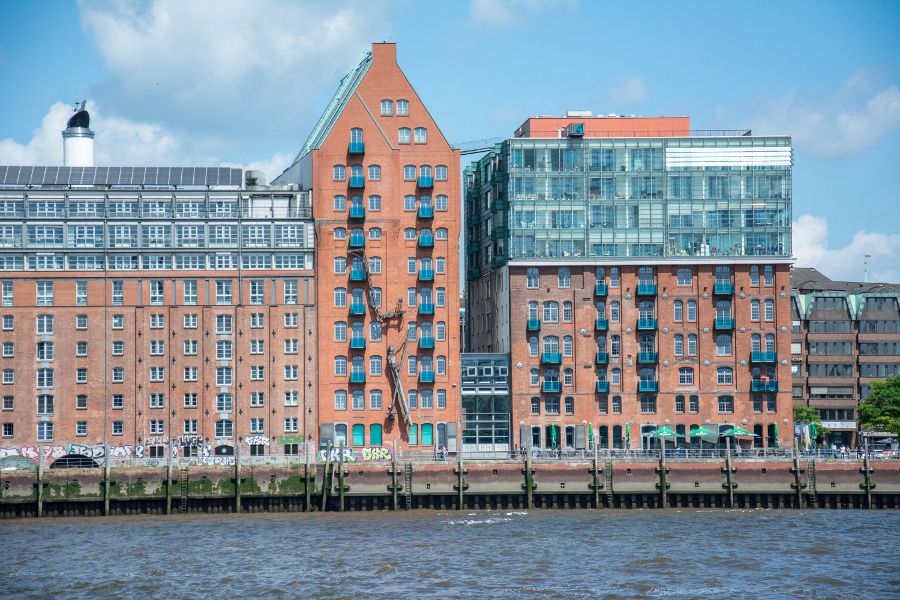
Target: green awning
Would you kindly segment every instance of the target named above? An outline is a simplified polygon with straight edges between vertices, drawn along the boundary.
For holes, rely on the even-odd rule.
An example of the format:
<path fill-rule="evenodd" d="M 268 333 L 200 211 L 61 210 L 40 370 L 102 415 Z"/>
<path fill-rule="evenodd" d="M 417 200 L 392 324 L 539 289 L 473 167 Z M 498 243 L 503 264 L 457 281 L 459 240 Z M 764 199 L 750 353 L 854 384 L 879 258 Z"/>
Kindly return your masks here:
<path fill-rule="evenodd" d="M 722 436 L 733 437 L 759 437 L 758 435 L 746 430 L 739 427 L 734 427 L 727 430 L 721 434 Z"/>
<path fill-rule="evenodd" d="M 665 437 L 670 438 L 676 438 L 685 437 L 684 435 L 677 433 L 669 428 L 665 427 L 662 427 L 653 432 L 652 437 L 663 438 Z"/>
<path fill-rule="evenodd" d="M 717 437 L 717 434 L 702 427 L 691 430 L 688 435 L 688 437 Z"/>

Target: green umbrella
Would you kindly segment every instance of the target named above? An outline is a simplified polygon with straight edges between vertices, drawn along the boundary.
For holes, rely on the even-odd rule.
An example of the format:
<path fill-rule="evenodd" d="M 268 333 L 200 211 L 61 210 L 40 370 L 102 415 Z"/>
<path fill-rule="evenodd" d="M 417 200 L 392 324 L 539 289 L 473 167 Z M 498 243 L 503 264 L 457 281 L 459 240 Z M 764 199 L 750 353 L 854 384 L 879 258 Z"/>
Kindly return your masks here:
<path fill-rule="evenodd" d="M 717 434 L 706 429 L 701 426 L 697 428 L 690 431 L 687 437 L 693 438 L 697 437 L 701 438 L 700 441 L 700 448 L 702 451 L 702 437 L 715 437 Z"/>
<path fill-rule="evenodd" d="M 724 437 L 759 437 L 758 435 L 746 430 L 739 427 L 733 427 L 720 434 Z"/>
<path fill-rule="evenodd" d="M 557 432 L 556 427 L 555 425 L 551 425 L 551 441 L 552 447 L 554 450 L 557 446 Z"/>
<path fill-rule="evenodd" d="M 774 422 L 774 447 L 778 448 L 778 424 Z"/>
<path fill-rule="evenodd" d="M 664 438 L 672 438 L 685 437 L 684 435 L 677 433 L 671 429 L 666 427 L 661 427 L 654 431 L 651 437 Z"/>
<path fill-rule="evenodd" d="M 626 423 L 625 428 L 625 448 L 628 449 L 630 445 L 630 427 L 628 423 Z"/>

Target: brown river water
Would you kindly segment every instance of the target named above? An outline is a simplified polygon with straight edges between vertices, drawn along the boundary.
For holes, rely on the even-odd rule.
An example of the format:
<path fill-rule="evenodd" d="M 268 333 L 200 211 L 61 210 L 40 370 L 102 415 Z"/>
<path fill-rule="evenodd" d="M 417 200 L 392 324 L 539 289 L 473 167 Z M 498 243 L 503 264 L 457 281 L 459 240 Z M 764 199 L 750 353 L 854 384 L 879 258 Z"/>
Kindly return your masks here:
<path fill-rule="evenodd" d="M 94 518 L 0 521 L 0 598 L 617 598 L 642 597 L 682 598 L 723 597 L 900 598 L 900 511 L 805 510 L 672 510 L 658 511 L 534 511 L 381 513 Z"/>

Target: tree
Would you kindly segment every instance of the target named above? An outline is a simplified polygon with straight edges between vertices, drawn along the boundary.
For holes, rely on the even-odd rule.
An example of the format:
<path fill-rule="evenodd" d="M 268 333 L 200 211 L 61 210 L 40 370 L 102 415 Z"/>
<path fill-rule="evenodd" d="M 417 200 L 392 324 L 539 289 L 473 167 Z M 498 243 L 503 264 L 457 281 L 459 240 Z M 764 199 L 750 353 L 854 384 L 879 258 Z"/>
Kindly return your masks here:
<path fill-rule="evenodd" d="M 872 382 L 872 391 L 867 399 L 858 405 L 860 425 L 866 429 L 887 432 L 900 436 L 900 376 L 889 377 L 883 382 Z"/>
<path fill-rule="evenodd" d="M 821 416 L 816 408 L 804 405 L 794 405 L 793 410 L 793 420 L 795 423 L 810 424 L 814 426 L 815 432 L 817 438 L 823 438 L 831 431 L 822 425 Z"/>

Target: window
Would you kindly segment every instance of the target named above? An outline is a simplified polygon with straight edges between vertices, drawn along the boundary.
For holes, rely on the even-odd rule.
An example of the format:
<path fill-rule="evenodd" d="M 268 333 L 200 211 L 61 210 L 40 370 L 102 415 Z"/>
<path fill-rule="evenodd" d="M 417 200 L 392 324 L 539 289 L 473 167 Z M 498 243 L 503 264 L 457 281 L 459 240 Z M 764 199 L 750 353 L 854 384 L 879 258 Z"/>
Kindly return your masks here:
<path fill-rule="evenodd" d="M 774 285 L 774 270 L 772 265 L 764 265 L 764 285 L 769 286 Z"/>
<path fill-rule="evenodd" d="M 717 383 L 720 385 L 733 385 L 733 369 L 729 367 L 717 367 Z"/>
<path fill-rule="evenodd" d="M 442 181 L 447 180 L 448 176 L 448 169 L 446 165 L 435 165 L 435 180 Z"/>
<path fill-rule="evenodd" d="M 37 415 L 54 415 L 54 396 L 45 394 L 37 396 Z"/>
<path fill-rule="evenodd" d="M 334 393 L 334 408 L 337 410 L 347 410 L 347 394 L 346 390 L 336 390 Z"/>
<path fill-rule="evenodd" d="M 540 415 L 540 398 L 536 397 L 531 397 L 531 414 L 536 415 Z"/>
<path fill-rule="evenodd" d="M 750 304 L 751 310 L 751 321 L 757 322 L 760 321 L 760 301 L 757 299 L 753 299 Z"/>
<path fill-rule="evenodd" d="M 695 300 L 689 300 L 687 303 L 687 322 L 696 322 L 697 318 L 697 304 Z"/>
<path fill-rule="evenodd" d="M 2 410 L 6 411 L 10 411 L 14 409 L 14 397 L 9 395 L 3 396 L 2 403 Z"/>
<path fill-rule="evenodd" d="M 408 116 L 409 112 L 409 104 L 408 100 L 403 99 L 399 99 L 396 103 L 396 112 L 397 116 Z"/>
<path fill-rule="evenodd" d="M 388 99 L 384 99 L 380 101 L 381 116 L 393 116 L 393 110 L 394 104 L 392 100 Z"/>
<path fill-rule="evenodd" d="M 448 240 L 448 229 L 443 227 L 438 227 L 435 231 L 435 240 Z"/>
<path fill-rule="evenodd" d="M 750 268 L 750 279 L 751 285 L 758 286 L 760 281 L 759 276 L 759 266 L 753 264 Z"/>
<path fill-rule="evenodd" d="M 112 370 L 112 383 L 124 383 L 124 367 L 114 367 Z"/>
<path fill-rule="evenodd" d="M 250 369 L 250 381 L 260 381 L 264 380 L 265 376 L 265 367 L 261 365 L 253 365 Z"/>
<path fill-rule="evenodd" d="M 697 334 L 688 334 L 688 343 L 687 354 L 690 356 L 697 356 Z"/>
<path fill-rule="evenodd" d="M 216 386 L 231 386 L 233 383 L 233 372 L 231 367 L 216 367 Z"/>
<path fill-rule="evenodd" d="M 573 355 L 573 340 L 572 336 L 567 335 L 563 337 L 563 356 L 569 357 Z"/>
<path fill-rule="evenodd" d="M 198 419 L 189 419 L 183 421 L 183 434 L 198 434 Z"/>
<path fill-rule="evenodd" d="M 764 302 L 764 317 L 766 321 L 774 321 L 775 303 L 774 299 L 766 299 Z"/>
<path fill-rule="evenodd" d="M 718 413 L 734 413 L 734 400 L 733 396 L 728 395 L 718 396 Z"/>
<path fill-rule="evenodd" d="M 54 332 L 54 319 L 53 315 L 38 315 L 36 318 L 36 335 L 52 335 Z"/>
<path fill-rule="evenodd" d="M 151 314 L 150 317 L 150 325 L 149 325 L 151 329 L 162 329 L 164 326 L 164 314 Z"/>
<path fill-rule="evenodd" d="M 14 328 L 14 315 L 3 315 L 2 328 L 5 331 L 12 331 Z"/>
<path fill-rule="evenodd" d="M 4 369 L 2 373 L 2 384 L 14 384 L 14 369 Z M 38 372 L 42 371 L 44 369 L 40 369 Z M 40 385 L 37 387 L 41 387 Z"/>
<path fill-rule="evenodd" d="M 299 380 L 299 365 L 285 365 L 283 370 L 284 376 L 284 380 L 288 381 Z"/>
<path fill-rule="evenodd" d="M 383 360 L 381 356 L 377 355 L 374 355 L 369 358 L 369 373 L 372 375 L 379 376 L 382 374 L 383 364 Z"/>
<path fill-rule="evenodd" d="M 692 286 L 692 270 L 689 268 L 679 268 L 677 271 L 677 285 L 682 286 Z"/>
<path fill-rule="evenodd" d="M 673 314 L 673 320 L 676 322 L 683 322 L 683 300 L 675 300 L 673 306 L 674 307 Z"/>
<path fill-rule="evenodd" d="M 612 301 L 609 306 L 610 312 L 610 321 L 615 323 L 619 322 L 620 318 L 620 303 L 617 301 Z"/>
<path fill-rule="evenodd" d="M 2 281 L 2 306 L 7 307 L 13 306 L 13 281 Z"/>
<path fill-rule="evenodd" d="M 183 327 L 188 329 L 197 328 L 198 326 L 198 314 L 185 314 L 183 317 Z"/>
<path fill-rule="evenodd" d="M 231 315 L 227 314 L 218 314 L 216 317 L 216 333 L 220 335 L 228 335 L 232 334 L 233 328 L 233 319 Z"/>
<path fill-rule="evenodd" d="M 369 228 L 369 240 L 378 240 L 382 239 L 382 232 L 380 228 L 376 227 Z"/>
<path fill-rule="evenodd" d="M 284 328 L 297 328 L 299 325 L 299 313 L 293 312 L 289 313 L 285 313 L 283 317 Z M 260 323 L 259 327 L 262 328 L 262 314 L 260 314 Z"/>
<path fill-rule="evenodd" d="M 640 400 L 641 414 L 656 414 L 656 396 L 650 395 L 641 395 Z"/>
<path fill-rule="evenodd" d="M 183 396 L 183 404 L 185 408 L 198 408 L 198 393 L 184 393 Z"/>
<path fill-rule="evenodd" d="M 333 165 L 333 181 L 344 181 L 346 178 L 346 167 L 343 165 Z"/>
<path fill-rule="evenodd" d="M 233 421 L 226 419 L 217 420 L 215 424 L 215 437 L 233 437 Z"/>
<path fill-rule="evenodd" d="M 76 306 L 86 306 L 88 302 L 87 291 L 87 281 L 76 281 Z M 5 292 L 5 284 L 4 286 L 4 294 Z"/>
<path fill-rule="evenodd" d="M 727 356 L 732 354 L 732 337 L 730 334 L 720 333 L 716 335 L 716 354 L 719 356 Z"/>
<path fill-rule="evenodd" d="M 685 413 L 685 397 L 682 395 L 677 395 L 675 398 L 675 409 L 676 413 Z"/>
<path fill-rule="evenodd" d="M 368 179 L 372 181 L 377 181 L 381 179 L 381 167 L 378 165 L 370 165 L 368 168 Z"/>
<path fill-rule="evenodd" d="M 164 434 L 164 420 L 160 419 L 150 419 L 150 434 Z"/>
<path fill-rule="evenodd" d="M 612 335 L 610 338 L 610 355 L 614 357 L 620 356 L 620 348 L 621 344 L 619 335 Z"/>
<path fill-rule="evenodd" d="M 260 417 L 251 417 L 250 422 L 250 433 L 264 433 L 264 418 Z"/>
<path fill-rule="evenodd" d="M 347 376 L 347 357 L 339 355 L 334 358 L 334 372 L 336 376 Z"/>
<path fill-rule="evenodd" d="M 426 128 L 421 127 L 417 127 L 414 131 L 414 143 L 419 144 L 425 144 L 427 141 L 427 132 Z"/>
<path fill-rule="evenodd" d="M 216 281 L 216 305 L 228 305 L 232 303 L 232 283 L 229 279 L 225 281 Z"/>
<path fill-rule="evenodd" d="M 85 421 L 76 421 L 76 436 L 83 436 L 87 435 L 88 431 L 87 422 Z"/>
<path fill-rule="evenodd" d="M 76 321 L 75 326 L 77 330 L 83 330 L 87 329 L 88 325 L 88 315 L 76 315 Z"/>
<path fill-rule="evenodd" d="M 162 281 L 155 280 L 150 282 L 150 305 L 162 305 L 164 302 L 164 282 Z"/>
<path fill-rule="evenodd" d="M 694 385 L 694 372 L 693 368 L 687 367 L 679 368 L 679 385 Z"/>
<path fill-rule="evenodd" d="M 695 395 L 691 395 L 689 398 L 689 409 L 690 413 L 695 414 L 699 412 L 699 396 Z"/>
<path fill-rule="evenodd" d="M 76 395 L 75 406 L 76 410 L 86 410 L 88 406 L 88 399 L 87 395 Z"/>
<path fill-rule="evenodd" d="M 339 287 L 334 289 L 334 306 L 339 308 L 346 307 L 347 295 L 346 288 Z"/>
<path fill-rule="evenodd" d="M 36 285 L 36 302 L 37 306 L 53 306 L 54 300 L 54 285 L 52 281 L 38 281 Z"/>
<path fill-rule="evenodd" d="M 113 394 L 111 401 L 111 405 L 112 409 L 120 410 L 124 408 L 124 396 L 121 394 Z"/>
<path fill-rule="evenodd" d="M 54 435 L 54 424 L 51 422 L 39 422 L 37 425 L 37 440 L 45 442 L 53 441 Z M 12 424 L 10 424 L 9 432 L 12 436 Z M 4 424 L 4 435 L 7 430 L 6 425 L 8 424 Z"/>
<path fill-rule="evenodd" d="M 563 301 L 563 310 L 562 317 L 564 322 L 571 322 L 573 319 L 573 303 L 570 301 Z"/>
<path fill-rule="evenodd" d="M 402 127 L 398 129 L 398 144 L 409 144 L 411 141 L 411 132 L 410 128 Z"/>
<path fill-rule="evenodd" d="M 164 408 L 165 402 L 165 395 L 162 393 L 150 393 L 150 408 Z"/>
<path fill-rule="evenodd" d="M 563 267 L 558 270 L 558 288 L 567 288 L 571 287 L 571 272 L 569 268 Z"/>
<path fill-rule="evenodd" d="M 544 322 L 550 323 L 554 323 L 558 321 L 558 316 L 559 306 L 557 302 L 549 301 L 551 302 L 543 302 L 543 318 Z"/>
<path fill-rule="evenodd" d="M 684 352 L 684 336 L 681 334 L 676 334 L 674 337 L 674 356 L 683 356 Z"/>
<path fill-rule="evenodd" d="M 540 285 L 539 269 L 532 267 L 528 268 L 526 278 L 526 287 L 529 289 L 537 289 Z"/>

